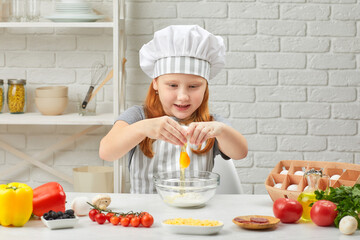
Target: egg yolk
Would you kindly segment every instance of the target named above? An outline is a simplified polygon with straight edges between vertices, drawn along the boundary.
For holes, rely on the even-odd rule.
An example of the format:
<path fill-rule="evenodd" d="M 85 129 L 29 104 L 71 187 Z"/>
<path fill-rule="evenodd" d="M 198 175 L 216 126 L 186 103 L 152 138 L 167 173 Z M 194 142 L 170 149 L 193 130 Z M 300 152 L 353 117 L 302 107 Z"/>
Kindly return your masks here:
<path fill-rule="evenodd" d="M 180 155 L 180 167 L 183 168 L 187 168 L 190 164 L 190 158 L 187 153 L 188 152 L 181 152 Z"/>

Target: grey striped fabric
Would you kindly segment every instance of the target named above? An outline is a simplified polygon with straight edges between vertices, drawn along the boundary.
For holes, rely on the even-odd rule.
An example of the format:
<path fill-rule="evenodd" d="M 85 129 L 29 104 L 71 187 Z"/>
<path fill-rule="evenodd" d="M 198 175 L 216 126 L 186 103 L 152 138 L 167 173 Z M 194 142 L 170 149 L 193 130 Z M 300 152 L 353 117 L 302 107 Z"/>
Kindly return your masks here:
<path fill-rule="evenodd" d="M 197 75 L 209 80 L 210 72 L 210 63 L 204 60 L 196 58 L 184 56 L 172 56 L 170 57 L 162 58 L 156 61 L 155 64 L 153 76 L 155 78 L 162 75 L 172 73 L 180 73 Z"/>
<path fill-rule="evenodd" d="M 152 159 L 146 157 L 142 152 L 138 146 L 136 147 L 130 167 L 130 171 L 131 193 L 157 193 L 153 182 L 153 175 L 158 172 L 169 171 L 180 171 L 180 165 L 179 161 L 181 149 L 180 147 L 161 140 L 156 140 L 153 144 L 155 155 Z M 213 169 L 213 151 L 212 149 L 205 154 L 199 155 L 192 153 L 189 145 L 186 150 L 191 160 L 189 167 L 185 170 L 210 171 Z"/>

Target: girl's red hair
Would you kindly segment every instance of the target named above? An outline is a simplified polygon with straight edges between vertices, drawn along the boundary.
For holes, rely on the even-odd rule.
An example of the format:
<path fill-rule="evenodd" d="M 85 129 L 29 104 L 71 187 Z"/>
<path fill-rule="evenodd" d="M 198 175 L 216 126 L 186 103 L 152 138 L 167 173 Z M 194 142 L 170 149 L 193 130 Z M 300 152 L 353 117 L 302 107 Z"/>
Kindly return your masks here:
<path fill-rule="evenodd" d="M 146 118 L 153 118 L 160 117 L 166 115 L 164 111 L 158 95 L 155 91 L 153 87 L 153 83 L 151 83 L 148 92 L 147 96 L 144 103 L 144 110 Z M 199 107 L 192 115 L 187 121 L 181 121 L 182 124 L 188 124 L 192 122 L 198 122 L 213 121 L 213 117 L 210 115 L 208 106 L 209 90 L 207 84 L 203 100 Z M 152 149 L 152 143 L 156 140 L 147 137 L 139 144 L 141 149 L 145 156 L 151 158 L 155 155 Z M 199 154 L 203 154 L 209 151 L 213 146 L 215 142 L 215 138 L 211 138 L 206 141 L 206 145 L 202 150 L 200 145 L 197 150 L 191 149 L 193 153 Z"/>

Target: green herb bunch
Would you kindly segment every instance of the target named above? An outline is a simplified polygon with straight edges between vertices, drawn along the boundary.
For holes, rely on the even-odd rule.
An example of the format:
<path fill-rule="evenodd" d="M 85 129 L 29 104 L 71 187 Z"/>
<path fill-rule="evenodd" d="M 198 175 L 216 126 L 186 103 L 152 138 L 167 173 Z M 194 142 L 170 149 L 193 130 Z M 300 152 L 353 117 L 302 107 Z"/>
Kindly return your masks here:
<path fill-rule="evenodd" d="M 356 184 L 352 187 L 348 186 L 341 186 L 337 188 L 330 187 L 330 192 L 326 191 L 318 190 L 315 191 L 317 201 L 318 200 L 328 200 L 336 204 L 337 208 L 338 214 L 334 221 L 335 226 L 339 228 L 339 223 L 342 218 L 346 216 L 351 216 L 355 217 L 358 222 L 358 229 L 360 229 L 360 220 L 358 215 L 360 212 L 360 184 Z"/>

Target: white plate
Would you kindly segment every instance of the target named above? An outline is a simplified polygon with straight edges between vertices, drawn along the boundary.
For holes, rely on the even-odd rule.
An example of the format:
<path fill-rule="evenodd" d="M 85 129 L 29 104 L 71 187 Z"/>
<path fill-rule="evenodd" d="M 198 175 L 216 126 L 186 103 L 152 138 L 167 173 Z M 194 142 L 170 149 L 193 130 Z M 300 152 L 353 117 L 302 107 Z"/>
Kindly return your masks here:
<path fill-rule="evenodd" d="M 45 220 L 42 215 L 41 220 L 48 228 L 53 229 L 71 228 L 74 227 L 79 220 L 79 218 L 77 217 L 69 219 L 50 220 Z"/>
<path fill-rule="evenodd" d="M 89 14 L 77 14 L 79 15 L 73 14 L 75 15 L 67 14 L 60 14 L 56 15 L 48 16 L 44 17 L 45 18 L 51 20 L 55 22 L 93 22 L 104 18 L 106 16 L 101 15 Z"/>
<path fill-rule="evenodd" d="M 216 226 L 198 226 L 184 225 L 180 225 L 166 224 L 164 223 L 166 220 L 162 222 L 162 226 L 169 231 L 173 233 L 180 234 L 200 235 L 209 235 L 218 233 L 223 227 L 224 226 L 223 222 L 219 221 L 219 223 L 222 225 Z"/>

